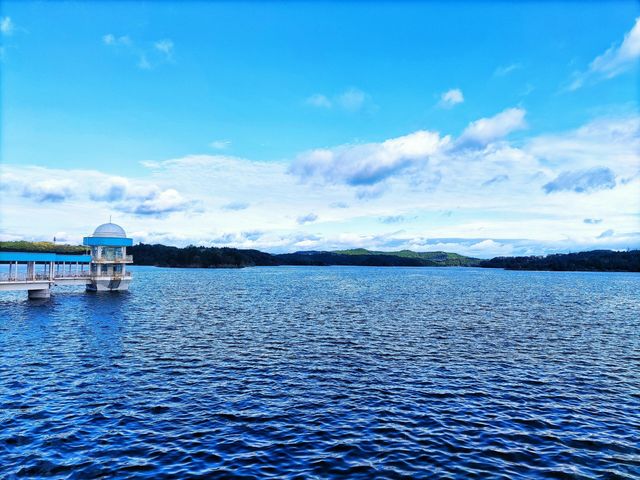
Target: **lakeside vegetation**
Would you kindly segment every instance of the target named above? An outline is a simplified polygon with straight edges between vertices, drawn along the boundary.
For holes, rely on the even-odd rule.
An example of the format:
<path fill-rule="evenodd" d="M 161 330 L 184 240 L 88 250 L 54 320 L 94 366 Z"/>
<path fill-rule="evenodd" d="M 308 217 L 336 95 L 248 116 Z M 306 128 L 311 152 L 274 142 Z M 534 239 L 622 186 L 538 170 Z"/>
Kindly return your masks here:
<path fill-rule="evenodd" d="M 373 251 L 365 249 L 354 249 L 334 251 L 302 251 L 284 254 L 270 254 L 256 250 L 219 247 L 188 246 L 183 248 L 156 244 L 152 245 L 141 243 L 128 248 L 128 252 L 134 257 L 135 264 L 165 267 L 204 268 L 238 268 L 256 266 L 296 265 L 321 266 L 342 265 L 363 266 L 384 266 L 441 267 L 460 266 L 490 268 L 501 268 L 511 270 L 586 271 L 619 271 L 640 272 L 640 250 L 622 251 L 598 250 L 565 254 L 554 254 L 543 256 L 497 257 L 487 260 L 483 260 L 447 252 L 417 252 L 406 250 L 391 252 Z M 51 253 L 81 254 L 86 252 L 86 247 L 80 246 L 55 244 L 50 242 L 5 241 L 0 243 L 0 251 L 17 251 Z"/>
<path fill-rule="evenodd" d="M 63 245 L 50 242 L 10 241 L 0 241 L 0 251 L 12 251 L 46 253 L 82 254 L 87 253 L 87 247 L 74 245 Z"/>
<path fill-rule="evenodd" d="M 619 271 L 640 272 L 640 250 L 625 251 L 596 250 L 592 251 L 564 254 L 553 254 L 545 256 L 499 257 L 483 261 L 478 266 L 486 268 L 502 268 L 510 270 L 534 270 L 557 271 Z"/>

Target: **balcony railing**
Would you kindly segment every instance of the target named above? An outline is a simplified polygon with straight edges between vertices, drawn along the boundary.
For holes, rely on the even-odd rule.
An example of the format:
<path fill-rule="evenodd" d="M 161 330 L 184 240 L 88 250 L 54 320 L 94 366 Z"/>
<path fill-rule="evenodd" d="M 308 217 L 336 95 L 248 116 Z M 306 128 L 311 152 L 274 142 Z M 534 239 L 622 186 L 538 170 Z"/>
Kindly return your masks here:
<path fill-rule="evenodd" d="M 124 256 L 106 256 L 96 257 L 92 259 L 92 263 L 133 263 L 133 255 L 126 255 Z"/>
<path fill-rule="evenodd" d="M 120 273 L 103 273 L 100 272 L 96 273 L 92 273 L 90 277 L 92 279 L 101 279 L 106 277 L 107 278 L 115 280 L 122 279 L 131 278 L 132 274 L 129 272 L 125 272 L 124 274 Z"/>

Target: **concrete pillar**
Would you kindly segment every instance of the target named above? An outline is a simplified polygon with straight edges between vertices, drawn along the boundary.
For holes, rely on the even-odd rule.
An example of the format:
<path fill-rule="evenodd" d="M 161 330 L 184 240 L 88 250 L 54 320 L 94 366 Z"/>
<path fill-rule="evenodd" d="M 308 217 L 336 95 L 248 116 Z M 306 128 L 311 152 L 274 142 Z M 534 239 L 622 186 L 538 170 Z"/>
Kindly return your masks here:
<path fill-rule="evenodd" d="M 50 290 L 51 289 L 48 288 L 44 289 L 40 289 L 28 290 L 28 298 L 31 299 L 43 299 L 50 298 Z"/>

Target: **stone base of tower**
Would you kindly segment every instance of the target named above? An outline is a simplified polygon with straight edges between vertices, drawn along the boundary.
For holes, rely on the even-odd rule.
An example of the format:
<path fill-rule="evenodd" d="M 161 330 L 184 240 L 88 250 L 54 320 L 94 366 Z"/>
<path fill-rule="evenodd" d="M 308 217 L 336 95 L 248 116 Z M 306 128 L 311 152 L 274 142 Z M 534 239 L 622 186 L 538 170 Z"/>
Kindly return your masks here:
<path fill-rule="evenodd" d="M 29 289 L 28 292 L 28 298 L 31 299 L 45 299 L 50 298 L 50 290 L 49 288 L 45 288 L 43 289 Z"/>
<path fill-rule="evenodd" d="M 132 278 L 129 277 L 118 279 L 107 277 L 94 279 L 86 285 L 86 290 L 95 292 L 110 291 L 127 291 L 131 282 Z"/>

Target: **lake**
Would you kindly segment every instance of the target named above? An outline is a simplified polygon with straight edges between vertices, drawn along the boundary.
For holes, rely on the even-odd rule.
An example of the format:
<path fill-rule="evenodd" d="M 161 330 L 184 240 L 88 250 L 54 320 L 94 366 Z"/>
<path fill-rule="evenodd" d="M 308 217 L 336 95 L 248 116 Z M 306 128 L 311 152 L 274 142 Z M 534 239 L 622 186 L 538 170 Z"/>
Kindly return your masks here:
<path fill-rule="evenodd" d="M 26 292 L 0 294 L 0 476 L 183 478 L 324 478 L 335 477 L 366 478 L 638 478 L 640 474 L 640 273 L 522 272 L 466 268 L 272 267 L 231 270 L 132 268 L 135 276 L 130 293 L 87 294 L 79 288 L 55 288 L 49 302 L 26 301 Z"/>

